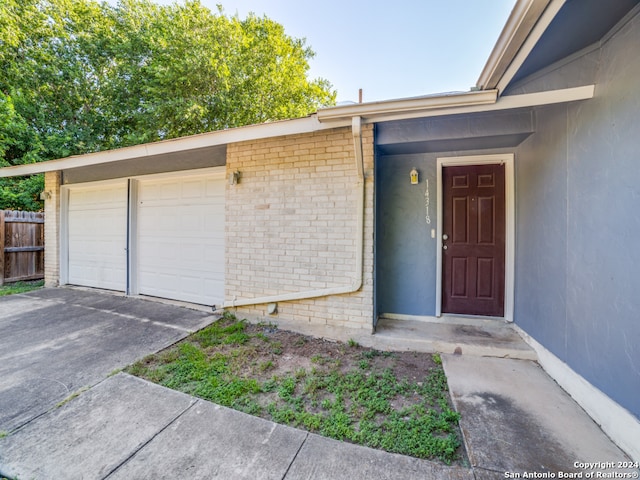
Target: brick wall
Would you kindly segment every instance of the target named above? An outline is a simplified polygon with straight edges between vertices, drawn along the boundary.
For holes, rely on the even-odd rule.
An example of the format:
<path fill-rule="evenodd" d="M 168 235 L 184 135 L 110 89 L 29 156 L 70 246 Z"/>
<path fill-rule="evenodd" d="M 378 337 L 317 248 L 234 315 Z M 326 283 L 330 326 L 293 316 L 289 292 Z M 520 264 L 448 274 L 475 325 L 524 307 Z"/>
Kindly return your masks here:
<path fill-rule="evenodd" d="M 45 200 L 45 226 L 44 230 L 45 240 L 45 286 L 52 287 L 59 285 L 60 262 L 59 256 L 60 226 L 60 182 L 61 176 L 59 171 L 45 173 L 45 182 L 44 191 L 51 193 L 51 198 Z"/>
<path fill-rule="evenodd" d="M 351 127 L 346 127 L 306 134 L 288 136 L 229 145 L 227 152 L 227 172 L 241 171 L 241 179 L 238 185 L 227 185 L 226 200 L 226 301 L 241 300 L 286 293 L 294 293 L 352 284 L 356 271 L 357 197 L 361 191 L 357 188 L 357 173 Z M 279 302 L 277 316 L 267 316 L 266 305 L 239 307 L 238 314 L 254 319 L 286 320 L 310 324 L 371 329 L 373 313 L 373 128 L 364 125 L 362 134 L 365 174 L 365 227 L 363 287 L 355 293 L 284 302 Z"/>

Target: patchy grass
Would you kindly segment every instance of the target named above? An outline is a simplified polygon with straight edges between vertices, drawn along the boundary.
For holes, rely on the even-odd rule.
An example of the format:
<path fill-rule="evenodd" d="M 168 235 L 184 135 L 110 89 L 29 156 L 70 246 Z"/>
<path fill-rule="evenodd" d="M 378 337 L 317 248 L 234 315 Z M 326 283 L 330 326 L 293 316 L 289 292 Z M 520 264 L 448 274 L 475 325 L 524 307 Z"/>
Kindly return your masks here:
<path fill-rule="evenodd" d="M 75 398 L 76 398 L 84 392 L 88 390 L 89 390 L 90 386 L 85 386 L 72 393 L 64 399 L 56 404 L 55 407 L 58 408 L 62 407 Z"/>
<path fill-rule="evenodd" d="M 459 414 L 452 409 L 445 376 L 439 356 L 412 352 L 382 352 L 361 347 L 354 340 L 345 345 L 277 330 L 273 325 L 252 325 L 227 313 L 223 318 L 172 347 L 142 360 L 129 367 L 127 372 L 160 384 L 234 409 L 337 439 L 419 458 L 438 459 L 446 463 L 463 462 L 458 422 Z"/>
<path fill-rule="evenodd" d="M 44 280 L 38 280 L 40 281 L 17 282 L 0 286 L 0 296 L 3 296 L 15 294 L 24 293 L 41 288 L 44 284 Z"/>

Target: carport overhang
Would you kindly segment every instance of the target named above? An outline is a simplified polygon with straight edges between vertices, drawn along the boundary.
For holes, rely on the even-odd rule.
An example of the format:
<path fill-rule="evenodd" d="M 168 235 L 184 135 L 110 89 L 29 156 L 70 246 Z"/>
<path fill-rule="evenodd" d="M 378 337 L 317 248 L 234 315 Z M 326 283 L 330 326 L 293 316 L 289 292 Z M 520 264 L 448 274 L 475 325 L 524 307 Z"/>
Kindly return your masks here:
<path fill-rule="evenodd" d="M 341 106 L 322 109 L 308 117 L 236 128 L 117 149 L 74 156 L 38 163 L 0 168 L 0 177 L 26 176 L 48 172 L 62 171 L 66 180 L 75 182 L 225 165 L 227 145 L 240 142 L 307 133 L 340 127 L 351 127 L 353 118 L 360 117 L 363 124 L 422 118 L 462 115 L 472 113 L 497 112 L 590 99 L 594 96 L 595 85 L 587 85 L 573 88 L 502 97 L 497 97 L 497 90 L 464 92 Z"/>

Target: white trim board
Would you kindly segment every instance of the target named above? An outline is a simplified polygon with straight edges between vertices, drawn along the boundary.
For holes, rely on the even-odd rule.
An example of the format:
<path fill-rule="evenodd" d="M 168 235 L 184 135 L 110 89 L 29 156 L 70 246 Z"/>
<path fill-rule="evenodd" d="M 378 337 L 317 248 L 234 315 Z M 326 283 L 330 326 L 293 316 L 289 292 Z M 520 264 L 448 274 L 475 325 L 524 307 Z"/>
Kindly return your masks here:
<path fill-rule="evenodd" d="M 223 178 L 226 173 L 226 166 L 217 166 L 215 167 L 210 167 L 188 170 L 181 170 L 161 173 L 140 175 L 129 177 L 132 179 L 140 181 L 150 181 L 166 179 L 179 179 L 191 177 L 196 177 L 205 175 L 217 178 Z"/>
<path fill-rule="evenodd" d="M 505 71 L 500 77 L 495 87 L 501 92 L 503 92 L 528 57 L 531 52 L 535 47 L 545 31 L 554 19 L 567 0 L 552 0 L 539 17 L 538 21 L 533 28 L 520 47 L 517 53 L 508 66 Z"/>
<path fill-rule="evenodd" d="M 501 33 L 475 85 L 479 88 L 492 88 L 498 81 L 537 22 L 550 0 L 518 0 L 513 8 Z"/>
<path fill-rule="evenodd" d="M 533 348 L 537 355 L 539 364 L 586 412 L 601 428 L 608 435 L 611 440 L 635 461 L 640 461 L 640 421 L 632 414 L 590 383 L 547 349 L 534 339 L 515 323 L 514 328 L 529 345 Z"/>
<path fill-rule="evenodd" d="M 442 214 L 443 210 L 442 187 L 442 169 L 446 166 L 497 164 L 505 163 L 505 232 L 506 236 L 505 249 L 505 287 L 504 319 L 509 322 L 513 322 L 515 279 L 515 187 L 514 154 L 506 153 L 502 154 L 464 156 L 454 157 L 437 157 L 437 227 L 436 240 L 437 244 L 436 259 L 436 317 L 442 317 L 442 237 L 443 223 Z"/>
<path fill-rule="evenodd" d="M 333 120 L 322 123 L 318 118 L 318 113 L 308 117 L 213 132 L 175 139 L 69 157 L 32 164 L 0 168 L 0 177 L 20 176 L 101 164 L 178 152 L 187 152 L 193 149 L 230 144 L 244 141 L 296 134 L 300 134 L 353 125 L 350 118 Z M 383 107 L 380 111 L 369 109 L 365 103 L 361 108 L 369 115 L 361 120 L 365 124 L 395 120 L 506 110 L 585 100 L 594 97 L 595 85 L 588 85 L 578 87 L 502 97 L 491 103 L 456 106 L 445 106 L 423 110 L 415 109 L 393 113 Z M 422 101 L 427 107 L 438 101 L 428 97 Z M 361 111 L 356 109 L 351 111 L 356 115 Z M 439 97 L 448 97 L 445 93 Z M 395 103 L 391 101 L 383 103 Z"/>

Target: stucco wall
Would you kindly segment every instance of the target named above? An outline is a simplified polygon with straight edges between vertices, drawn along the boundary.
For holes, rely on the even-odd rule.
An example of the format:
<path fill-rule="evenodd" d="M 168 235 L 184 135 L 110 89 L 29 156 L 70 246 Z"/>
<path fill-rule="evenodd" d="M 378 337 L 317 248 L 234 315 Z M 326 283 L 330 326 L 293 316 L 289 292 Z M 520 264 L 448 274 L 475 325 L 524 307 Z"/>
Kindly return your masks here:
<path fill-rule="evenodd" d="M 517 262 L 515 320 L 525 330 L 578 373 L 636 416 L 640 417 L 640 320 L 640 283 L 639 266 L 640 206 L 640 91 L 636 80 L 640 77 L 640 57 L 636 49 L 640 42 L 640 16 L 636 15 L 601 47 L 596 78 L 595 99 L 570 105 L 545 108 L 537 110 L 537 133 L 518 148 L 516 161 L 517 221 Z M 556 84 L 558 79 L 548 78 L 535 81 Z M 551 77 L 562 72 L 549 72 Z"/>
<path fill-rule="evenodd" d="M 239 171 L 242 177 L 237 185 L 227 185 L 226 200 L 226 302 L 278 294 L 302 292 L 352 284 L 356 272 L 357 196 L 357 173 L 351 127 L 229 145 L 227 152 L 227 173 Z M 364 285 L 358 292 L 296 301 L 279 302 L 277 315 L 267 316 L 267 304 L 238 308 L 238 314 L 252 319 L 285 320 L 311 324 L 371 329 L 373 316 L 373 128 L 364 125 L 362 136 L 366 180 L 365 191 Z"/>
<path fill-rule="evenodd" d="M 418 316 L 435 316 L 436 298 L 436 272 L 437 238 L 431 238 L 431 230 L 437 229 L 437 205 L 440 194 L 437 187 L 436 171 L 438 158 L 509 153 L 513 153 L 514 148 L 493 148 L 404 155 L 380 155 L 376 162 L 376 184 L 377 206 L 376 241 L 376 310 L 378 315 L 395 314 Z M 409 172 L 415 167 L 420 174 L 420 185 L 410 185 Z M 426 180 L 429 180 L 429 216 L 432 223 L 426 224 Z M 458 132 L 464 142 L 471 135 Z M 479 138 L 476 143 L 486 143 L 485 138 Z"/>
<path fill-rule="evenodd" d="M 431 229 L 436 229 L 437 222 L 436 205 L 436 165 L 435 156 L 431 154 L 415 154 L 413 155 L 389 155 L 378 158 L 376 172 L 377 211 L 376 236 L 376 285 L 377 309 L 379 314 L 435 315 L 436 249 L 436 239 L 431 237 Z M 414 167 L 419 171 L 419 185 L 410 185 L 410 172 Z M 427 180 L 429 185 L 429 216 L 431 223 L 427 225 L 426 218 L 427 214 L 425 193 L 427 189 Z"/>

